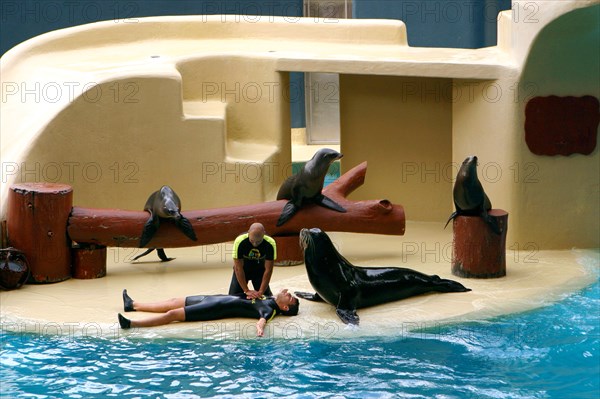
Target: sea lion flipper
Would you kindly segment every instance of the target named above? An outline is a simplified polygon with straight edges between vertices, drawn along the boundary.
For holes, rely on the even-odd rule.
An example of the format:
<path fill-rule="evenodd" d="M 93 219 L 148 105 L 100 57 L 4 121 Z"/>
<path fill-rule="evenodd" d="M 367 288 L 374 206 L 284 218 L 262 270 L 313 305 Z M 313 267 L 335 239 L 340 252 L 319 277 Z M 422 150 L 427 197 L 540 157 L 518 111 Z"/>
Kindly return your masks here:
<path fill-rule="evenodd" d="M 359 323 L 359 317 L 356 312 L 356 300 L 358 293 L 357 287 L 350 283 L 344 290 L 340 292 L 339 300 L 336 309 L 336 313 L 345 324 L 358 325 Z"/>
<path fill-rule="evenodd" d="M 444 227 L 444 229 L 446 228 L 450 221 L 457 217 L 458 215 L 458 211 L 457 213 L 456 211 L 452 213 L 446 223 Z"/>
<path fill-rule="evenodd" d="M 134 261 L 135 261 L 147 255 L 156 249 L 154 248 L 150 248 L 143 252 L 142 254 L 138 255 L 131 260 Z"/>
<path fill-rule="evenodd" d="M 336 313 L 345 324 L 355 325 L 359 325 L 360 320 L 359 317 L 354 309 L 346 309 L 336 308 Z"/>
<path fill-rule="evenodd" d="M 176 259 L 167 257 L 165 252 L 163 248 L 157 248 L 157 253 L 162 262 L 166 262 Z"/>
<path fill-rule="evenodd" d="M 294 294 L 300 298 L 316 302 L 324 302 L 324 300 L 320 297 L 318 293 L 299 292 L 297 290 Z"/>
<path fill-rule="evenodd" d="M 193 228 L 193 227 L 187 218 L 186 218 L 182 216 L 180 218 L 176 220 L 176 224 L 179 229 L 189 238 L 194 241 L 197 241 L 197 237 Z"/>
<path fill-rule="evenodd" d="M 482 210 L 481 216 L 484 220 L 490 227 L 494 233 L 499 235 L 503 232 L 501 228 L 498 224 L 498 220 L 495 218 L 490 216 L 486 210 Z"/>
<path fill-rule="evenodd" d="M 146 246 L 150 241 L 158 229 L 159 222 L 155 221 L 154 215 L 150 211 L 150 217 L 146 223 L 143 229 L 140 239 L 139 247 L 141 248 Z"/>
<path fill-rule="evenodd" d="M 297 211 L 300 208 L 291 201 L 288 201 L 284 207 L 278 220 L 276 226 L 280 226 L 287 222 Z"/>
<path fill-rule="evenodd" d="M 472 290 L 466 287 L 460 283 L 456 281 L 447 279 L 442 279 L 438 277 L 433 283 L 435 291 L 446 293 L 455 292 L 469 292 Z M 438 276 L 431 276 L 432 278 Z"/>
<path fill-rule="evenodd" d="M 322 206 L 343 213 L 347 212 L 346 211 L 346 209 L 341 206 L 331 199 L 324 195 L 321 195 L 319 198 L 315 199 L 315 202 Z"/>

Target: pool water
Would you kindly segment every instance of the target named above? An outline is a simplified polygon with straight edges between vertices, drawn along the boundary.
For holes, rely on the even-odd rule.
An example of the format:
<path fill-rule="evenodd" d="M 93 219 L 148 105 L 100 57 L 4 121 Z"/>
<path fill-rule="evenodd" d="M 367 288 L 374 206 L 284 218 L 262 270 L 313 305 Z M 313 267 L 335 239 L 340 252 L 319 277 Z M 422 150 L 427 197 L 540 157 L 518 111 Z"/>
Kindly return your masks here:
<path fill-rule="evenodd" d="M 226 398 L 230 397 L 267 398 L 453 398 L 519 398 L 597 399 L 600 395 L 600 284 L 595 284 L 554 304 L 536 311 L 498 318 L 491 321 L 431 328 L 387 338 L 357 337 L 353 339 L 259 338 L 231 339 L 137 339 L 122 337 L 117 339 L 81 338 L 2 331 L 0 359 L 1 398 Z"/>

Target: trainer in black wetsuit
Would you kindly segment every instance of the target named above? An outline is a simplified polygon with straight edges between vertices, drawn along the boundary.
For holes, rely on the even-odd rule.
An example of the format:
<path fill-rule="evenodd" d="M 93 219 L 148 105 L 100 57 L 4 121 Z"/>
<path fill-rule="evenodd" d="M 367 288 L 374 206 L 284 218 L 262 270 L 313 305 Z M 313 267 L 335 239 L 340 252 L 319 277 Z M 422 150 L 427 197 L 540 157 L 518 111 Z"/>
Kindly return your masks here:
<path fill-rule="evenodd" d="M 234 265 L 234 270 L 231 281 L 229 291 L 229 295 L 239 295 L 246 294 L 248 298 L 258 298 L 264 295 L 269 296 L 273 296 L 269 284 L 273 269 L 273 263 L 276 258 L 276 245 L 273 238 L 265 234 L 263 225 L 259 223 L 254 223 L 250 228 L 248 233 L 238 236 L 234 242 L 234 249 L 233 253 Z M 251 280 L 254 290 L 250 290 L 248 285 Z"/>
<path fill-rule="evenodd" d="M 276 314 L 282 313 L 273 297 L 262 297 L 258 299 L 247 299 L 233 295 L 200 295 L 186 297 L 184 309 L 185 313 L 185 321 L 204 321 L 238 317 L 258 319 L 264 318 L 268 323 Z"/>
<path fill-rule="evenodd" d="M 278 314 L 293 316 L 298 313 L 299 303 L 297 298 L 291 295 L 287 289 L 283 289 L 274 297 L 264 297 L 253 299 L 248 299 L 244 296 L 222 295 L 203 295 L 175 298 L 164 301 L 146 303 L 135 301 L 128 295 L 127 290 L 123 290 L 123 308 L 125 312 L 139 311 L 161 313 L 159 315 L 139 320 L 130 320 L 119 313 L 118 318 L 120 326 L 125 329 L 133 327 L 149 327 L 163 325 L 176 321 L 180 322 L 187 321 L 202 321 L 241 317 L 258 319 L 256 326 L 258 336 L 263 336 L 265 324 Z"/>

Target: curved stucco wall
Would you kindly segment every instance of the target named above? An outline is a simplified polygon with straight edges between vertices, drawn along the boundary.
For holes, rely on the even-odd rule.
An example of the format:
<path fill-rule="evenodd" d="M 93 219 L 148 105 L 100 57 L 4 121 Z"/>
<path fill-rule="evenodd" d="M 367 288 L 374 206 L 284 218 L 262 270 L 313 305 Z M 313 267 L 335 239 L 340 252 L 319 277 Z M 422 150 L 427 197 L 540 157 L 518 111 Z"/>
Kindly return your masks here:
<path fill-rule="evenodd" d="M 136 24 L 96 23 L 49 33 L 30 40 L 10 50 L 1 58 L 2 100 L 1 140 L 2 144 L 2 216 L 6 211 L 6 194 L 11 183 L 30 181 L 64 182 L 73 185 L 75 204 L 82 206 L 134 209 L 141 209 L 147 196 L 163 184 L 171 184 L 182 198 L 186 209 L 255 203 L 273 199 L 280 184 L 291 171 L 291 151 L 288 72 L 278 72 L 279 53 L 289 49 L 289 42 L 295 42 L 299 50 L 310 52 L 316 38 L 322 47 L 342 49 L 357 45 L 406 47 L 405 27 L 400 21 L 370 21 L 349 24 L 345 22 L 324 25 L 328 35 L 322 36 L 323 24 L 310 19 L 268 17 L 253 23 L 242 18 L 198 17 L 141 18 Z"/>
<path fill-rule="evenodd" d="M 500 21 L 498 47 L 475 50 L 408 48 L 404 25 L 397 21 L 344 21 L 328 25 L 310 20 L 220 21 L 218 17 L 141 18 L 136 26 L 101 23 L 49 33 L 14 48 L 2 58 L 2 215 L 9 183 L 38 180 L 67 182 L 73 185 L 76 205 L 140 209 L 149 193 L 163 184 L 171 184 L 182 197 L 184 209 L 222 206 L 271 200 L 289 168 L 290 154 L 288 71 L 340 72 L 341 145 L 345 156 L 342 165 L 344 171 L 364 160 L 370 162 L 366 183 L 353 198 L 386 198 L 404 204 L 409 220 L 444 221 L 452 208 L 452 174 L 467 154 L 480 156 L 483 183 L 495 207 L 506 209 L 510 215 L 508 245 L 534 241 L 539 248 L 598 247 L 597 223 L 590 220 L 597 214 L 597 168 L 597 153 L 571 161 L 550 159 L 538 160 L 527 152 L 523 142 L 523 102 L 513 94 L 524 79 L 563 75 L 566 68 L 588 62 L 589 50 L 598 40 L 585 34 L 580 19 L 556 19 L 563 14 L 598 2 L 539 2 L 539 24 L 529 25 L 505 12 Z M 579 66 L 570 78 L 545 86 L 545 93 L 577 95 L 582 87 L 597 84 L 598 75 L 587 77 L 589 66 Z M 511 179 L 512 167 L 524 167 L 535 161 L 547 176 L 581 176 L 568 183 L 544 177 L 538 184 L 527 186 Z M 571 48 L 576 41 L 580 45 L 548 71 L 535 67 L 535 58 L 547 64 L 550 45 Z M 574 206 L 560 208 L 561 218 L 551 217 L 561 203 L 559 193 L 581 187 L 589 194 Z M 57 86 L 67 93 L 54 102 L 51 90 Z M 561 28 L 547 37 L 545 26 L 551 33 L 554 26 Z M 594 15 L 594 6 L 584 15 Z M 560 35 L 566 29 L 574 34 Z"/>
<path fill-rule="evenodd" d="M 518 161 L 522 172 L 516 196 L 524 199 L 520 203 L 520 227 L 532 242 L 544 242 L 553 247 L 559 247 L 563 242 L 577 247 L 600 246 L 600 152 L 598 147 L 589 155 L 575 154 L 569 155 L 541 156 L 533 154 L 526 145 L 524 128 L 526 100 L 534 96 L 593 96 L 600 100 L 600 55 L 598 51 L 600 35 L 600 4 L 592 7 L 572 11 L 558 18 L 541 31 L 532 46 L 520 80 L 520 97 L 524 100 L 519 103 L 517 122 L 521 128 L 518 133 L 519 144 Z M 548 228 L 550 220 L 552 228 Z"/>
<path fill-rule="evenodd" d="M 277 91 L 255 103 L 196 98 L 185 95 L 186 86 L 194 87 L 192 68 L 212 77 L 211 82 L 226 82 L 229 71 L 214 59 L 199 59 L 182 65 L 183 75 L 175 68 L 159 65 L 144 76 L 137 73 L 93 85 L 56 114 L 34 139 L 31 145 L 22 146 L 14 161 L 2 157 L 6 170 L 18 169 L 5 177 L 21 181 L 67 182 L 73 186 L 75 204 L 82 206 L 130 209 L 141 209 L 148 195 L 164 184 L 172 185 L 183 200 L 186 209 L 222 206 L 265 201 L 281 182 L 284 175 L 274 171 L 290 157 L 289 128 L 289 112 L 285 101 Z M 229 60 L 225 61 L 234 70 L 251 66 L 253 81 L 263 81 L 286 86 L 286 76 L 273 71 L 272 60 Z M 274 117 L 266 118 L 266 112 Z"/>
<path fill-rule="evenodd" d="M 542 2 L 538 9 L 520 10 L 521 15 L 531 15 L 531 10 L 537 10 L 537 23 L 515 23 L 515 16 L 505 13 L 512 26 L 511 31 L 499 36 L 505 39 L 519 30 L 529 27 L 535 31 L 529 35 L 533 41 L 525 45 L 521 37 L 511 43 L 517 60 L 520 46 L 524 46 L 527 56 L 517 75 L 491 81 L 454 81 L 464 90 L 471 87 L 479 96 L 479 101 L 471 101 L 465 98 L 454 103 L 453 118 L 453 158 L 456 163 L 468 153 L 477 153 L 480 161 L 480 178 L 494 206 L 509 210 L 509 233 L 507 243 L 509 249 L 535 251 L 546 248 L 600 247 L 599 206 L 600 198 L 599 189 L 600 177 L 598 148 L 590 155 L 575 154 L 568 156 L 539 156 L 532 153 L 525 142 L 525 108 L 529 100 L 537 96 L 578 96 L 590 95 L 600 98 L 599 65 L 597 49 L 599 45 L 600 6 L 596 5 L 571 11 L 564 2 Z M 509 43 L 501 41 L 500 45 L 510 49 Z"/>

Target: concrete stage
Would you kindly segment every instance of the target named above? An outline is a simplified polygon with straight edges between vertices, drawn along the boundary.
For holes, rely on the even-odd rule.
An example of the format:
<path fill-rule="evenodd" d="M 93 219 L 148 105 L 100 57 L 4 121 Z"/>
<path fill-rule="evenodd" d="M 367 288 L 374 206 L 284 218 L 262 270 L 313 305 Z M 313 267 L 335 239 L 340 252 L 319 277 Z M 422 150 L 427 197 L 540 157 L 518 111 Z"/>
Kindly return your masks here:
<path fill-rule="evenodd" d="M 435 328 L 441 325 L 489 319 L 496 316 L 525 311 L 548 305 L 594 282 L 598 277 L 600 252 L 596 250 L 539 251 L 533 243 L 507 243 L 507 277 L 486 280 L 457 278 L 451 275 L 451 227 L 444 230 L 442 223 L 416 222 L 408 221 L 406 236 L 389 236 L 346 233 L 330 233 L 331 238 L 342 254 L 355 265 L 406 267 L 456 280 L 473 290 L 467 293 L 429 294 L 357 311 L 362 321 L 359 328 L 349 328 L 338 319 L 331 305 L 301 300 L 299 316 L 293 317 L 278 316 L 268 324 L 264 339 L 346 339 L 350 337 L 383 336 L 398 336 L 419 328 Z M 129 261 L 142 250 L 129 248 L 108 248 L 107 277 L 89 280 L 72 279 L 59 283 L 44 285 L 27 285 L 18 290 L 0 293 L 1 328 L 6 332 L 116 338 L 122 337 L 141 338 L 181 337 L 203 339 L 255 339 L 255 321 L 248 319 L 232 319 L 209 322 L 176 323 L 166 326 L 142 329 L 122 330 L 118 328 L 117 313 L 122 311 L 121 289 L 127 288 L 132 298 L 141 301 L 153 301 L 190 295 L 227 293 L 233 265 L 231 258 L 232 242 L 217 245 L 167 250 L 167 254 L 176 260 L 161 264 L 154 252 L 134 264 Z M 313 291 L 302 264 L 297 266 L 275 267 L 271 287 L 274 292 L 286 287 L 293 291 Z M 133 319 L 148 316 L 140 311 L 126 314 Z"/>

